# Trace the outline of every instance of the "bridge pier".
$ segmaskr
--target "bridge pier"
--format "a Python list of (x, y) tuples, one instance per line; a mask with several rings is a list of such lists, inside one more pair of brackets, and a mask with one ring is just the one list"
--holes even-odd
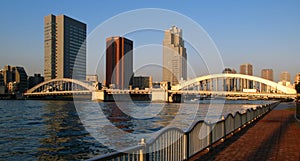
[(151, 101), (156, 102), (168, 102), (168, 92), (162, 89), (152, 89), (152, 94)]
[(170, 94), (168, 98), (168, 102), (171, 103), (183, 103), (184, 101), (182, 95), (183, 94)]
[[(184, 101), (181, 93), (172, 93), (165, 90), (159, 89), (153, 89), (151, 95), (151, 101), (154, 102), (160, 102), (177, 103), (181, 103)], [(95, 101), (114, 101), (113, 95), (106, 92), (108, 91), (104, 90), (101, 90), (97, 91), (93, 91), (92, 94), (92, 100)], [(121, 97), (122, 94), (116, 94), (115, 97)], [(116, 98), (119, 100), (121, 100), (121, 98)], [(122, 101), (126, 101), (126, 98), (125, 100)]]
[(101, 90), (97, 91), (93, 91), (92, 94), (92, 100), (95, 101), (107, 101), (108, 97), (108, 95), (106, 91), (104, 90)]

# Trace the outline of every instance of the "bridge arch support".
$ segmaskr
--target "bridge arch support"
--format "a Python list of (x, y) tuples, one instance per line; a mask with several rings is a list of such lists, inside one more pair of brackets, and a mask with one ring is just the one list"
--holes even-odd
[(70, 91), (83, 90), (91, 92), (94, 89), (92, 85), (89, 85), (89, 84), (78, 80), (66, 78), (57, 78), (59, 79), (54, 79), (47, 81), (41, 83), (28, 90), (26, 93), (28, 94), (33, 93), (49, 92), (54, 91)]
[(201, 76), (181, 83), (175, 86), (172, 86), (172, 90), (182, 90), (190, 86), (204, 82), (204, 83), (208, 81), (208, 80), (212, 80), (217, 79), (215, 80), (221, 79), (225, 80), (227, 79), (244, 80), (256, 82), (260, 83), (262, 85), (268, 86), (274, 89), (276, 89), (276, 93), (277, 92), (285, 94), (289, 94), (291, 95), (296, 94), (296, 90), (292, 88), (284, 86), (275, 82), (269, 80), (254, 76), (239, 74), (215, 74), (211, 75)]

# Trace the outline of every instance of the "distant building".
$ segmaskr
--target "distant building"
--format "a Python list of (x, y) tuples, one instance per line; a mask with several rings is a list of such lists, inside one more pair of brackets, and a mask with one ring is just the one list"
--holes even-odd
[(278, 84), (292, 88), (293, 88), (293, 86), (290, 81), (291, 81), (291, 78), (290, 73), (289, 73), (285, 71), (286, 72), (281, 72), (280, 75), (280, 82), (279, 80)]
[(102, 89), (102, 85), (99, 81), (98, 83), (98, 75), (96, 74), (94, 75), (87, 75), (86, 78), (86, 82), (92, 86), (93, 86), (95, 90), (101, 90)]
[(6, 94), (6, 90), (5, 86), (1, 85), (0, 86), (0, 95)]
[[(252, 76), (253, 74), (253, 66), (251, 64), (248, 63), (240, 65), (240, 74), (248, 75)], [(240, 85), (241, 89), (252, 89), (253, 87), (253, 81), (248, 80), (244, 79), (241, 79), (240, 81)]]
[(240, 65), (240, 74), (248, 75), (252, 76), (253, 74), (253, 66), (251, 64), (248, 63)]
[(87, 75), (86, 77), (86, 81), (89, 82), (98, 82), (98, 75)]
[(142, 89), (148, 88), (152, 88), (152, 77), (150, 76), (135, 76), (134, 78), (133, 76), (132, 83), (132, 87), (133, 89), (137, 88)]
[(180, 80), (186, 80), (187, 78), (187, 58), (186, 49), (184, 46), (184, 41), (182, 38), (182, 29), (177, 28), (176, 26), (172, 26), (169, 30), (166, 30), (164, 34), (163, 47), (163, 81), (170, 82), (172, 86), (178, 84)]
[(4, 86), (5, 85), (4, 82), (4, 71), (2, 70), (0, 70), (0, 86)]
[(291, 76), (289, 72), (285, 71), (283, 72), (281, 72), (280, 75), (280, 80), (281, 82), (285, 81), (286, 82), (290, 82), (291, 80)]
[(300, 73), (299, 73), (297, 74), (296, 75), (294, 81), (295, 85), (297, 85), (300, 81)]
[(22, 93), (28, 88), (27, 83), (27, 74), (24, 68), (23, 67), (6, 65), (2, 71), (3, 79), (4, 84), (8, 90), (9, 93), (13, 93), (18, 92)]
[(85, 80), (86, 76), (86, 24), (76, 20), (64, 15), (60, 15), (56, 16), (51, 14), (44, 17), (44, 76), (46, 81), (57, 78), (71, 78), (76, 79)]
[(234, 69), (229, 68), (225, 68), (222, 72), (224, 74), (236, 74), (236, 70)]
[(28, 89), (29, 89), (35, 86), (36, 85), (41, 83), (44, 82), (44, 77), (40, 75), (42, 74), (34, 74), (34, 76), (29, 76), (28, 79)]
[[(273, 70), (271, 69), (262, 69), (261, 72), (261, 78), (266, 79), (272, 81), (274, 80), (273, 74)], [(270, 92), (271, 89), (270, 86), (268, 86), (264, 84), (260, 85), (262, 86), (261, 89), (262, 92)]]
[(274, 80), (273, 74), (273, 70), (271, 69), (262, 69), (261, 72), (261, 78), (266, 79), (272, 81)]
[[(235, 83), (236, 83), (234, 78), (226, 78), (224, 81), (224, 91), (233, 91), (235, 87)], [(236, 74), (236, 70), (234, 69), (229, 68), (225, 68), (222, 72), (224, 74)]]
[(0, 70), (0, 95), (5, 94), (5, 92), (6, 88), (4, 82), (3, 70)]
[(116, 37), (110, 37), (106, 39), (106, 87), (111, 87), (119, 89), (127, 89), (129, 88), (131, 79), (133, 75), (133, 41), (130, 40), (124, 37), (114, 36)]
[(19, 91), (18, 85), (20, 85), (16, 82), (9, 82), (7, 86), (8, 90), (8, 93), (13, 94), (14, 94), (18, 91)]

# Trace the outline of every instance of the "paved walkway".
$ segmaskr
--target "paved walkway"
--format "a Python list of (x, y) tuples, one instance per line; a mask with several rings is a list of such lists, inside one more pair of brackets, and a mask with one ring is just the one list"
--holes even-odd
[(294, 103), (281, 103), (273, 110), (257, 122), (244, 129), (230, 138), (226, 140), (222, 144), (218, 145), (208, 152), (203, 152), (197, 155), (190, 160), (211, 160), (222, 161), (235, 160), (246, 161), (244, 160), (253, 161), (262, 161), (266, 160), (275, 161), (300, 161), (300, 121), (295, 120), (295, 111), (290, 110), (296, 107)]

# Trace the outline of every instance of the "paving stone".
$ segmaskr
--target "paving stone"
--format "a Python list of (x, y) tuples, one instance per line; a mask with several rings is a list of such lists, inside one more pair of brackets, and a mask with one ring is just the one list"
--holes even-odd
[[(212, 150), (207, 153), (200, 153), (189, 160), (217, 160), (215, 161), (224, 160), (235, 160), (235, 161), (239, 160), (243, 161), (248, 160), (255, 160), (264, 161), (262, 160), (281, 161), (289, 160), (292, 161), (300, 161), (300, 129), (299, 122), (295, 118), (295, 111), (289, 110), (284, 110), (284, 104), (280, 104), (280, 109), (273, 110), (266, 115), (261, 119), (237, 133), (223, 143), (217, 146)], [(292, 106), (289, 104), (289, 108)]]

